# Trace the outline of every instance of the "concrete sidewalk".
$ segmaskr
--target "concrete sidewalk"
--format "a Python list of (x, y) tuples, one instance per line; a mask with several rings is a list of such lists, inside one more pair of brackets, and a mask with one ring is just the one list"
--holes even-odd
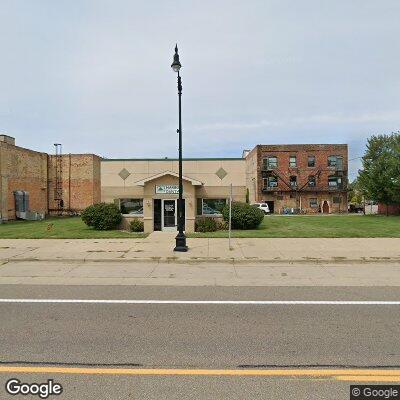
[(194, 238), (188, 239), (189, 250), (186, 254), (173, 252), (175, 233), (156, 232), (143, 239), (0, 239), (0, 262), (42, 261), (83, 262), (100, 262), (104, 261), (133, 262), (153, 261), (163, 263), (191, 263), (195, 264), (204, 262), (244, 264), (261, 263), (358, 263), (384, 261), (389, 262), (400, 262), (400, 238), (250, 238), (232, 239), (232, 248), (228, 249), (228, 239), (218, 239)]
[(113, 261), (107, 263), (89, 262), (57, 263), (55, 262), (30, 262), (6, 263), (0, 266), (0, 285), (61, 285), (74, 286), (78, 285), (143, 286), (244, 286), (248, 287), (289, 286), (335, 286), (339, 287), (348, 286), (360, 287), (364, 286), (375, 287), (400, 287), (400, 263), (370, 263), (362, 265), (356, 264), (343, 264), (337, 265), (327, 264), (294, 264), (288, 265), (276, 264), (250, 265), (214, 264), (186, 265), (169, 263), (147, 262), (122, 263)]

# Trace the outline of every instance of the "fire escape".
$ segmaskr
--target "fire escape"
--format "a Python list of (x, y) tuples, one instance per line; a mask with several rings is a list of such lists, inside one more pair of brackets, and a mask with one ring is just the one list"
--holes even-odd
[[(262, 178), (268, 178), (272, 177), (276, 178), (277, 184), (275, 187), (264, 187), (262, 190), (263, 193), (268, 193), (289, 192), (291, 196), (296, 199), (296, 203), (299, 208), (299, 194), (302, 192), (316, 190), (317, 182), (320, 177), (322, 171), (322, 167), (317, 167), (313, 170), (309, 170), (309, 176), (314, 176), (314, 183), (311, 187), (309, 179), (303, 185), (299, 187), (297, 182), (298, 172), (298, 167), (294, 167), (289, 170), (289, 182), (286, 175), (276, 167), (263, 166), (262, 171)], [(279, 180), (290, 190), (283, 190), (278, 188), (279, 184)], [(296, 180), (291, 181), (291, 176), (296, 177)], [(297, 173), (291, 174), (292, 170), (297, 170)]]
[(57, 215), (62, 215), (63, 209), (63, 202), (62, 177), (62, 145), (58, 143), (55, 143), (55, 175), (54, 194), (55, 210), (57, 213)]

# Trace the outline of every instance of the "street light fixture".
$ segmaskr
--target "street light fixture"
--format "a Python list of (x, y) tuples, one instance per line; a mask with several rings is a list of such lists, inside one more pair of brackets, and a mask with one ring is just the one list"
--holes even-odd
[(178, 233), (176, 237), (176, 243), (174, 251), (185, 252), (189, 249), (186, 244), (186, 238), (185, 234), (183, 230), (184, 225), (183, 204), (183, 194), (182, 171), (182, 132), (181, 109), (182, 83), (180, 73), (181, 64), (179, 60), (178, 48), (176, 44), (173, 60), (171, 67), (173, 71), (177, 73), (178, 87), (179, 109), (179, 127), (177, 131), (179, 135), (179, 193), (177, 209), (178, 216), (177, 220), (178, 226)]

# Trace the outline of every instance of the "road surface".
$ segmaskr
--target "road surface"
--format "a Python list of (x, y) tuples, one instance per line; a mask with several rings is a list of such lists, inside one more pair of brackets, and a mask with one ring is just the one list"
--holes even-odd
[[(51, 378), (63, 385), (62, 399), (288, 399), (348, 399), (351, 382), (400, 382), (400, 372), (387, 372), (400, 369), (400, 288), (393, 287), (206, 287), (130, 286), (98, 286), (0, 285), (0, 382), (1, 398), (16, 398), (5, 394), (5, 381), (14, 376), (24, 382), (43, 382)], [(51, 300), (94, 300), (72, 303)], [(96, 300), (122, 300), (116, 303), (103, 303)], [(27, 302), (8, 302), (24, 298)], [(15, 368), (28, 368), (24, 373)], [(33, 302), (29, 300), (44, 300), (49, 302)], [(152, 300), (144, 304), (137, 301)], [(212, 300), (213, 304), (201, 303)]]

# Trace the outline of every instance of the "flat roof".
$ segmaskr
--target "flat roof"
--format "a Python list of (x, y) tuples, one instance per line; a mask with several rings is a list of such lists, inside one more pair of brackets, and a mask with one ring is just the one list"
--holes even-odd
[[(106, 161), (110, 162), (115, 161), (179, 161), (179, 159), (177, 158), (102, 158), (102, 161)], [(181, 160), (186, 161), (210, 161), (229, 160), (245, 160), (245, 159), (241, 157), (233, 158), (225, 158), (221, 157), (219, 158), (184, 158)]]

